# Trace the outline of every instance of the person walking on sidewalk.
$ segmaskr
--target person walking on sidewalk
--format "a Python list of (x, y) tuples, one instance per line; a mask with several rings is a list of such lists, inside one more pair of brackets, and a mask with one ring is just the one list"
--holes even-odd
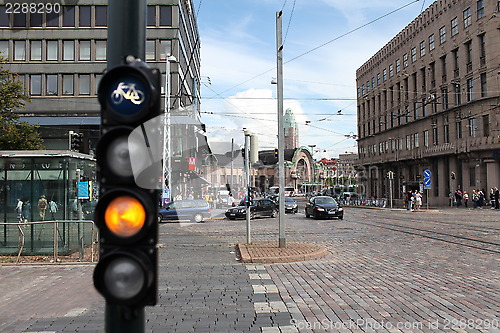
[(414, 197), (414, 211), (419, 211), (422, 205), (422, 194), (417, 190), (415, 190)]
[(500, 209), (500, 192), (498, 188), (499, 187), (493, 187), (494, 191), (493, 195), (494, 205), (495, 209)]
[(468, 208), (469, 195), (468, 193), (464, 191), (463, 194), (463, 199), (465, 208)]

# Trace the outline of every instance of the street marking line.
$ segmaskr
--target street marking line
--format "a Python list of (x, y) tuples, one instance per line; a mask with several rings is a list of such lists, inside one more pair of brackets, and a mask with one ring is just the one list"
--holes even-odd
[(264, 265), (246, 265), (246, 269), (249, 270), (264, 270), (264, 271), (266, 270)]
[(69, 311), (69, 312), (64, 315), (64, 317), (76, 317), (82, 314), (87, 311), (87, 308), (76, 308)]
[(276, 285), (252, 285), (253, 290), (254, 294), (261, 294), (274, 293), (278, 293), (278, 289)]
[(268, 279), (270, 280), (271, 278), (269, 274), (265, 273), (260, 274), (258, 273), (250, 273), (249, 276), (251, 280), (255, 280)]
[(261, 329), (261, 333), (297, 333), (300, 331), (294, 326), (278, 326), (276, 327), (262, 327)]
[(273, 302), (258, 302), (254, 303), (254, 308), (256, 313), (277, 313), (288, 312), (288, 310), (285, 303), (281, 301), (277, 301)]

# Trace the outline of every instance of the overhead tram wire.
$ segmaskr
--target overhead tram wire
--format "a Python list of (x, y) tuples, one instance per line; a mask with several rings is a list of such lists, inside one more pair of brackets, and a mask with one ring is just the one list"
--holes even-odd
[[(331, 40), (316, 47), (293, 58), (284, 62), (284, 64), (287, 64), (319, 49), (331, 43), (349, 35), (359, 30), (380, 20), (401, 10), (421, 0), (414, 0), (409, 3), (398, 8), (375, 19), (369, 22), (347, 32)], [(242, 85), (266, 74), (277, 69), (274, 67), (250, 78), (240, 83), (217, 94), (219, 96), (238, 87)]]
[(289, 19), (287, 27), (283, 41), (283, 43), (281, 44), (285, 45), (285, 44), (289, 30), (293, 16), (295, 8), (296, 2), (296, 0), (294, 0), (293, 7), (292, 5), (292, 10), (290, 15), (290, 19)]

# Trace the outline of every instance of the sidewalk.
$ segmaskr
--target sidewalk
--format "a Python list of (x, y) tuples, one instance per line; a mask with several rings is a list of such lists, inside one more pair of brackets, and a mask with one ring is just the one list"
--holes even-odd
[(280, 263), (300, 261), (322, 258), (328, 254), (327, 248), (320, 246), (302, 243), (287, 243), (285, 248), (280, 248), (277, 242), (255, 242), (257, 243), (245, 244), (237, 244), (241, 260), (244, 263)]

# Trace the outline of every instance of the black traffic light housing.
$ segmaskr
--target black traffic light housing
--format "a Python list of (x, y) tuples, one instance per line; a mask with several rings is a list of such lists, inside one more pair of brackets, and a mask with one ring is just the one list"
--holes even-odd
[(81, 133), (70, 132), (69, 134), (70, 136), (70, 150), (81, 152), (82, 148), (83, 140), (83, 134)]
[(141, 137), (144, 141), (144, 147), (150, 147), (149, 142), (155, 137), (149, 137), (144, 125), (148, 121), (161, 115), (161, 72), (155, 69), (129, 55), (124, 63), (107, 71), (101, 79), (98, 90), (98, 97), (101, 108), (101, 137), (97, 145), (97, 175), (100, 186), (100, 197), (95, 212), (95, 221), (100, 233), (100, 258), (94, 273), (94, 286), (104, 297), (107, 303), (134, 309), (149, 305), (155, 305), (157, 300), (157, 266), (158, 212), (159, 190), (142, 188), (136, 184), (131, 161), (131, 149), (128, 138), (135, 128), (143, 129)]

